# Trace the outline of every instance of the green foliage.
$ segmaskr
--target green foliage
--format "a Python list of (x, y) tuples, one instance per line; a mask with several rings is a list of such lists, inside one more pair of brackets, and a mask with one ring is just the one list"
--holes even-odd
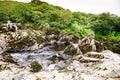
[(63, 29), (68, 32), (71, 33), (71, 32), (80, 37), (84, 37), (85, 36), (89, 33), (94, 31), (96, 35), (97, 38), (101, 38), (100, 37), (103, 39), (120, 40), (118, 35), (120, 35), (120, 17), (117, 16), (109, 13), (102, 13), (98, 15), (92, 14), (88, 14), (81, 12), (71, 12), (70, 10), (66, 10), (58, 6), (54, 6), (47, 3), (43, 2), (39, 0), (33, 0), (29, 3), (25, 3), (12, 1), (0, 1), (0, 24), (4, 23), (9, 19), (13, 22), (18, 23), (22, 23), (23, 26), (25, 26), (25, 24), (31, 25), (33, 29), (39, 30), (41, 26), (48, 24), (49, 25), (52, 27), (54, 27), (59, 30), (63, 30)]
[(114, 31), (119, 31), (119, 27), (120, 23), (119, 21), (119, 17), (116, 16), (108, 13), (103, 13), (99, 15), (98, 16), (98, 17), (96, 21), (92, 22), (91, 27), (95, 32), (96, 33), (103, 35), (108, 35), (112, 33)]
[(9, 19), (10, 19), (11, 14), (12, 10), (12, 8), (16, 6), (18, 3), (18, 2), (4, 1), (0, 1), (0, 22), (5, 22)]
[(41, 4), (41, 1), (39, 0), (31, 0), (31, 4), (32, 3), (39, 5)]
[(76, 32), (81, 32), (83, 27), (78, 24), (79, 23), (75, 21), (75, 22), (71, 24), (71, 28)]
[(86, 13), (74, 12), (73, 15), (73, 21), (77, 21), (78, 23), (82, 25), (86, 25), (87, 23), (87, 18), (85, 14)]
[(96, 32), (94, 33), (98, 33), (104, 35), (109, 35), (113, 30), (113, 26), (110, 26), (108, 22), (107, 21), (103, 21), (99, 20), (99, 21), (94, 22), (92, 26), (92, 29)]
[(117, 53), (120, 53), (120, 48), (114, 45), (109, 45), (108, 44), (107, 49)]
[(79, 33), (79, 37), (82, 36), (80, 37), (84, 37), (90, 33), (93, 32), (90, 28), (85, 26), (86, 25), (79, 25), (78, 22), (75, 21), (75, 22), (71, 24), (71, 27), (74, 32), (78, 35)]
[(31, 10), (30, 5), (26, 4), (19, 4), (13, 8), (12, 11), (11, 16), (11, 20), (16, 22), (25, 23), (29, 21), (31, 21), (32, 14)]
[(73, 29), (69, 27), (67, 27), (66, 26), (65, 31), (69, 33), (73, 31)]
[[(96, 34), (95, 37), (96, 35), (96, 39), (101, 39), (106, 40), (110, 41), (108, 40), (115, 41), (119, 42), (120, 40), (120, 33), (118, 32), (112, 32), (111, 34), (107, 35)], [(114, 34), (114, 35), (113, 36), (113, 34)]]

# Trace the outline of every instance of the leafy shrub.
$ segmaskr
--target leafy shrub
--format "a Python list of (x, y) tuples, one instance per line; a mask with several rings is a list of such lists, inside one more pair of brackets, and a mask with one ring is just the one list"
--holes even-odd
[(99, 20), (95, 22), (94, 22), (91, 27), (95, 33), (97, 33), (103, 35), (109, 35), (113, 30), (113, 26), (109, 25), (107, 21), (103, 21)]

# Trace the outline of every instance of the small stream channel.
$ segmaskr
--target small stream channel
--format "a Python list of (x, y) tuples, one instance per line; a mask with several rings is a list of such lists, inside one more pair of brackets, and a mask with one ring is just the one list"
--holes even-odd
[(62, 49), (66, 46), (65, 43), (61, 42), (56, 43), (58, 44), (51, 44), (43, 46), (43, 47), (36, 51), (26, 52), (22, 52), (10, 53), (17, 62), (19, 65), (24, 66), (24, 67), (29, 65), (33, 62), (36, 61), (41, 65), (43, 70), (48, 70), (57, 69), (64, 68), (66, 65), (65, 61), (66, 59), (70, 59), (72, 56), (65, 54), (63, 54), (63, 50)]

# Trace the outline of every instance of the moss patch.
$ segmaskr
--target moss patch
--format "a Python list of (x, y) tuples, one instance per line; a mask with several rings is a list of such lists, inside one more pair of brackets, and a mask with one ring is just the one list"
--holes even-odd
[(42, 68), (40, 64), (36, 61), (35, 61), (30, 64), (31, 70), (31, 72), (39, 72)]
[(77, 49), (76, 48), (75, 49), (73, 45), (69, 45), (64, 51), (64, 53), (69, 55), (73, 55), (77, 53)]

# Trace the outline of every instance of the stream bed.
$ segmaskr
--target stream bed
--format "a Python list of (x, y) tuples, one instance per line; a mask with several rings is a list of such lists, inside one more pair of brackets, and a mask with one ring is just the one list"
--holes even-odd
[[(64, 63), (66, 59), (70, 59), (72, 56), (65, 54), (64, 55), (62, 50), (58, 51), (53, 50), (52, 48), (55, 47), (52, 43), (51, 45), (43, 47), (36, 51), (22, 52), (10, 53), (13, 58), (15, 59), (20, 66), (25, 66), (23, 67), (28, 66), (31, 64), (31, 63), (36, 61), (36, 62), (42, 66), (42, 70), (51, 70), (58, 69), (66, 67), (66, 64)], [(58, 44), (62, 44), (64, 43), (60, 43)]]

